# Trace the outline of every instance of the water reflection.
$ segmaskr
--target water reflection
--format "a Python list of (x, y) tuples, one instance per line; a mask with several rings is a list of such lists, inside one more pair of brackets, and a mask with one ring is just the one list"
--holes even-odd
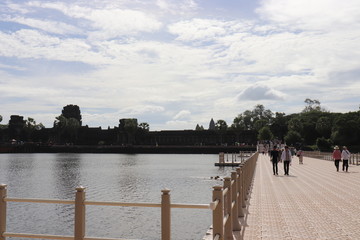
[(75, 188), (81, 185), (81, 170), (80, 172), (81, 166), (81, 158), (80, 154), (71, 154), (64, 153), (60, 154), (56, 154), (55, 162), (54, 166), (52, 170), (54, 174), (55, 178), (55, 184), (54, 195), (57, 198), (62, 198), (65, 196), (68, 200), (68, 198), (73, 199), (75, 194)]

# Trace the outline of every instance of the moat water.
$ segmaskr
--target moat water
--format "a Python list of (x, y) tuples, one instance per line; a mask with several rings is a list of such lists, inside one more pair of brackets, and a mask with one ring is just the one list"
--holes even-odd
[[(221, 181), (210, 179), (216, 176), (230, 176), (231, 168), (223, 168), (215, 167), (214, 163), (218, 161), (218, 155), (208, 154), (201, 155), (177, 154), (63, 154), (0, 154), (0, 183), (7, 184), (9, 198), (32, 198), (73, 200), (75, 195), (75, 188), (80, 185), (86, 187), (86, 199), (92, 201), (100, 201), (161, 203), (161, 189), (171, 189), (171, 203), (206, 204), (211, 202), (213, 185), (222, 185)], [(117, 238), (153, 240), (161, 238), (160, 208), (93, 206), (86, 206), (86, 236), (91, 237)], [(20, 203), (8, 202), (7, 213), (7, 232), (59, 235), (73, 235), (74, 205), (35, 203)], [(211, 224), (212, 219), (211, 210), (199, 209), (172, 209), (172, 240), (201, 240)]]

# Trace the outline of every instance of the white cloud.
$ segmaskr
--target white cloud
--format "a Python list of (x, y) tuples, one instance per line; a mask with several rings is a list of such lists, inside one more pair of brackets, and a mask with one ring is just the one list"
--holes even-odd
[(164, 112), (164, 107), (160, 106), (152, 105), (132, 105), (134, 106), (122, 108), (120, 112), (119, 110), (119, 115), (136, 116), (149, 113), (153, 114), (157, 114), (163, 112)]
[(269, 87), (270, 86), (262, 85), (261, 83), (257, 83), (259, 84), (252, 85), (246, 88), (241, 92), (238, 94), (237, 98), (240, 100), (252, 100), (250, 101), (257, 100), (282, 100), (285, 98), (285, 94), (284, 94), (279, 91)]
[(244, 31), (249, 30), (249, 22), (230, 21), (226, 21), (213, 19), (202, 19), (199, 18), (195, 19), (190, 19), (192, 20), (178, 22), (173, 24), (168, 27), (170, 33), (178, 36), (177, 40), (186, 41), (196, 41), (211, 42), (216, 41), (217, 38), (231, 34)]
[(3, 21), (12, 22), (14, 22), (45, 31), (49, 33), (62, 34), (80, 34), (84, 32), (80, 29), (74, 26), (65, 23), (52, 21), (46, 21), (37, 19), (21, 17), (12, 17), (8, 16), (2, 18)]
[[(150, 124), (152, 129), (193, 129), (198, 124), (207, 126), (211, 118), (231, 121), (237, 114), (253, 107), (256, 103), (273, 105), (275, 111), (294, 112), (302, 109), (304, 98), (325, 99), (324, 105), (341, 107), (333, 102), (335, 95), (337, 103), (348, 96), (343, 104), (348, 109), (353, 102), (359, 102), (358, 94), (359, 84), (357, 83), (360, 35), (358, 26), (357, 3), (353, 1), (310, 1), (276, 0), (263, 1), (258, 11), (263, 21), (229, 18), (213, 18), (218, 12), (203, 11), (203, 2), (167, 0), (137, 1), (124, 0), (118, 1), (104, 0), (82, 1), (26, 1), (21, 5), (12, 5), (6, 10), (0, 10), (7, 19), (0, 29), (0, 52), (2, 73), (0, 92), (3, 116), (11, 113), (29, 116), (58, 116), (63, 106), (71, 103), (79, 105), (83, 109), (109, 109), (105, 111), (84, 111), (83, 123), (93, 126), (118, 125), (118, 119), (124, 117), (136, 117)], [(340, 91), (337, 83), (347, 83)], [(330, 14), (335, 8), (340, 9), (338, 13)], [(34, 106), (31, 114), (28, 106)], [(43, 118), (36, 121), (45, 122)], [(307, 9), (304, 4), (312, 7)]]
[(184, 119), (188, 118), (191, 114), (191, 112), (187, 110), (182, 110), (176, 114), (173, 119), (176, 120)]
[(121, 8), (108, 3), (101, 8), (94, 7), (90, 8), (91, 4), (84, 6), (76, 3), (72, 4), (67, 4), (59, 2), (51, 3), (34, 2), (30, 5), (46, 9), (55, 9), (72, 18), (76, 19), (83, 28), (87, 28), (89, 38), (93, 40), (100, 40), (111, 39), (124, 36), (125, 35), (137, 35), (142, 32), (152, 32), (157, 31), (162, 27), (162, 23), (155, 18), (157, 17), (148, 14), (144, 11)]
[(356, 0), (339, 1), (337, 0), (300, 0), (302, 1), (294, 0), (262, 0), (261, 5), (257, 10), (257, 13), (261, 15), (264, 19), (269, 20), (284, 26), (294, 29), (325, 30), (329, 30), (333, 31), (340, 28), (355, 28), (354, 23), (359, 27), (360, 14), (359, 16), (360, 8), (360, 2)]
[(197, 3), (193, 0), (156, 0), (156, 5), (162, 10), (166, 12), (168, 12), (175, 15), (187, 15), (196, 10), (198, 7)]

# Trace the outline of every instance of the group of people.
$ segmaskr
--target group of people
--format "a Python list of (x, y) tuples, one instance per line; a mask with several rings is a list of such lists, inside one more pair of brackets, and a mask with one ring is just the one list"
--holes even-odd
[[(273, 168), (273, 173), (274, 175), (278, 175), (278, 164), (279, 162), (283, 162), (284, 169), (284, 173), (285, 175), (289, 175), (289, 167), (291, 164), (292, 160), (292, 156), (296, 154), (296, 155), (299, 159), (299, 164), (303, 164), (303, 154), (302, 150), (299, 150), (295, 152), (291, 150), (288, 146), (285, 146), (284, 149), (279, 149), (275, 145), (272, 150), (270, 152), (270, 161), (272, 162)], [(332, 155), (335, 165), (337, 171), (339, 171), (340, 162), (343, 161), (342, 170), (348, 172), (349, 162), (350, 156), (351, 158), (351, 154), (349, 151), (346, 146), (342, 146), (342, 152), (339, 147), (335, 145)]]
[(343, 162), (342, 169), (344, 171), (348, 172), (349, 162), (351, 155), (349, 151), (346, 146), (343, 146), (342, 148), (342, 152), (338, 146), (335, 146), (332, 154), (332, 158), (334, 159), (335, 166), (337, 171), (339, 171), (340, 160), (341, 161)]
[[(284, 149), (278, 149), (275, 145), (272, 150), (270, 152), (270, 161), (272, 162), (273, 168), (273, 173), (274, 175), (278, 175), (278, 164), (279, 162), (283, 162), (284, 168), (284, 173), (285, 175), (289, 175), (289, 169), (292, 161), (292, 157), (294, 154), (294, 152), (290, 150), (289, 146), (285, 146)], [(303, 154), (302, 150), (299, 150), (295, 152), (299, 159), (299, 164), (303, 164)]]

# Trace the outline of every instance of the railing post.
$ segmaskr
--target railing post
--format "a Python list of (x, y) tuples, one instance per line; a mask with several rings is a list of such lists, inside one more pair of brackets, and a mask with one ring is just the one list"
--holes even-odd
[(238, 217), (244, 217), (243, 209), (242, 204), (242, 197), (243, 199), (242, 192), (242, 174), (241, 169), (239, 166), (236, 170), (238, 176), (236, 177), (238, 178), (237, 183), (238, 193), (237, 197), (238, 213)]
[(246, 181), (245, 176), (246, 178), (245, 166), (246, 162), (245, 162), (240, 165), (241, 173), (241, 179), (240, 177), (241, 181), (240, 180), (241, 188), (241, 199), (240, 206), (243, 208), (247, 207), (246, 206), (246, 200), (245, 202), (246, 196), (245, 197), (246, 193)]
[(214, 186), (213, 189), (213, 202), (218, 201), (218, 203), (216, 207), (213, 211), (213, 238), (214, 240), (216, 236), (219, 235), (219, 240), (224, 240), (224, 227), (223, 223), (224, 215), (223, 207), (224, 209), (223, 196), (223, 191), (222, 186)]
[(238, 201), (238, 181), (237, 172), (231, 172), (231, 181), (233, 182), (232, 187), (232, 201), (234, 204), (234, 206), (232, 210), (232, 217), (233, 231), (240, 231), (241, 229), (241, 228), (238, 217), (238, 206), (239, 208)]
[(231, 240), (233, 239), (233, 235), (232, 230), (233, 230), (232, 221), (232, 195), (231, 178), (229, 177), (225, 177), (224, 180), (224, 190), (227, 189), (228, 189), (227, 194), (226, 192), (226, 197), (224, 200), (225, 217), (226, 216), (227, 216), (227, 220), (224, 227), (225, 227), (225, 239), (227, 240)]
[(6, 231), (6, 204), (5, 199), (7, 196), (7, 185), (5, 184), (0, 184), (0, 240), (4, 240), (6, 239), (3, 235)]
[(220, 165), (222, 163), (224, 163), (224, 152), (220, 152), (219, 155), (219, 161)]
[(162, 189), (161, 212), (161, 240), (170, 240), (171, 238), (171, 212), (170, 193), (169, 195), (170, 190), (166, 189), (164, 189), (163, 191)]
[(76, 188), (75, 207), (75, 220), (74, 239), (77, 240), (83, 240), (85, 235), (85, 203), (84, 205), (85, 197), (85, 188), (81, 186)]

